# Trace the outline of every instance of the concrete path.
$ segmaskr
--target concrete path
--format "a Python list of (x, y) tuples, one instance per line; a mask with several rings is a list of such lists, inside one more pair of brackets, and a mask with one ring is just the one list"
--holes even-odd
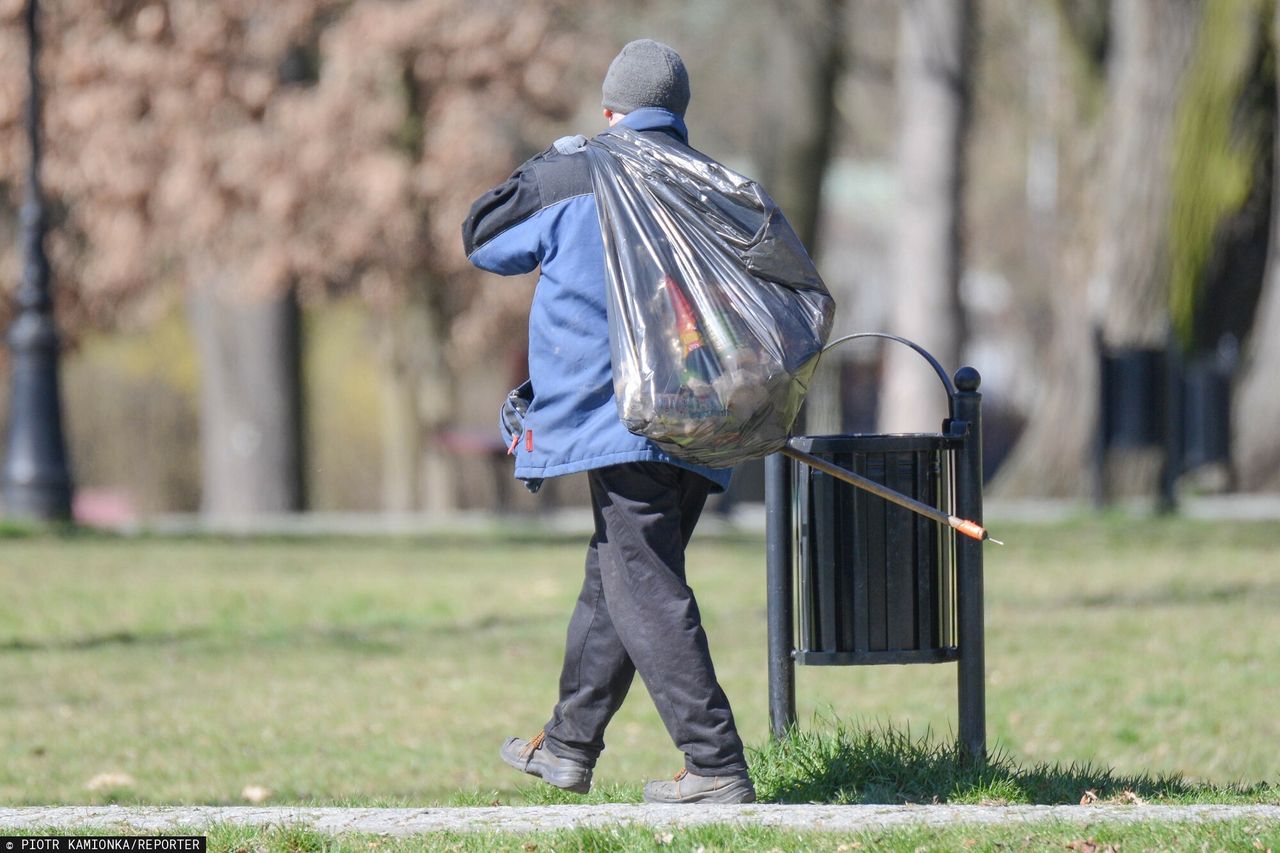
[(388, 808), (224, 807), (201, 806), (163, 807), (79, 806), (0, 808), (0, 831), (42, 828), (88, 828), (104, 830), (171, 831), (181, 828), (202, 829), (218, 822), (252, 826), (299, 825), (330, 833), (351, 832), (403, 836), (445, 831), (500, 831), (522, 833), (588, 826), (631, 825), (676, 828), (705, 824), (740, 824), (820, 831), (852, 831), (907, 826), (937, 826), (1055, 821), (1077, 824), (1106, 822), (1250, 820), (1269, 823), (1280, 822), (1280, 805), (1196, 805), (984, 806), (938, 805), (914, 806), (860, 805), (842, 806), (810, 805), (668, 806), (612, 804), (528, 807)]

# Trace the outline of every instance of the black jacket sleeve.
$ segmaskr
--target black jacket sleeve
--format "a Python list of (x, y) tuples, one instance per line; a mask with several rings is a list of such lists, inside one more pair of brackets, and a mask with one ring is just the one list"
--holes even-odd
[(538, 212), (542, 207), (541, 194), (533, 161), (522, 166), (504, 183), (486, 193), (474, 202), (467, 218), (461, 226), (465, 253), (470, 257), (496, 237)]

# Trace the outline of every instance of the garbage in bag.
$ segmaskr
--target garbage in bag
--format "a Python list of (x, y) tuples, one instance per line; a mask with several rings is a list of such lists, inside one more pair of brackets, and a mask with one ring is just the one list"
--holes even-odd
[(773, 452), (785, 443), (830, 330), (835, 304), (805, 249), (775, 203), (758, 184), (675, 140), (659, 140), (616, 126), (586, 145), (605, 248), (611, 355), (620, 418), (630, 431), (648, 438), (675, 457), (720, 468)]

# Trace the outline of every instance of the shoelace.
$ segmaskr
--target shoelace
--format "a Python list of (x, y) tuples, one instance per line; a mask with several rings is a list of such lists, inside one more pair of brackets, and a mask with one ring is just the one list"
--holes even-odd
[(527, 742), (520, 752), (521, 758), (526, 758), (542, 746), (545, 740), (545, 730), (541, 730), (536, 735)]

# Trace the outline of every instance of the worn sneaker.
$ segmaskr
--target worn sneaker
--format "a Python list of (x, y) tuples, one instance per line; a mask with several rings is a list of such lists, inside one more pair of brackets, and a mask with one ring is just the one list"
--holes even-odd
[(751, 803), (756, 801), (755, 789), (748, 775), (714, 776), (700, 776), (681, 769), (671, 781), (662, 780), (648, 782), (644, 789), (644, 801), (651, 803), (684, 804), (691, 803), (713, 803), (724, 804)]
[(544, 745), (545, 732), (541, 731), (528, 741), (515, 737), (509, 737), (500, 749), (501, 758), (509, 765), (518, 770), (540, 778), (552, 785), (575, 793), (584, 794), (590, 791), (593, 769), (575, 760), (557, 757)]

